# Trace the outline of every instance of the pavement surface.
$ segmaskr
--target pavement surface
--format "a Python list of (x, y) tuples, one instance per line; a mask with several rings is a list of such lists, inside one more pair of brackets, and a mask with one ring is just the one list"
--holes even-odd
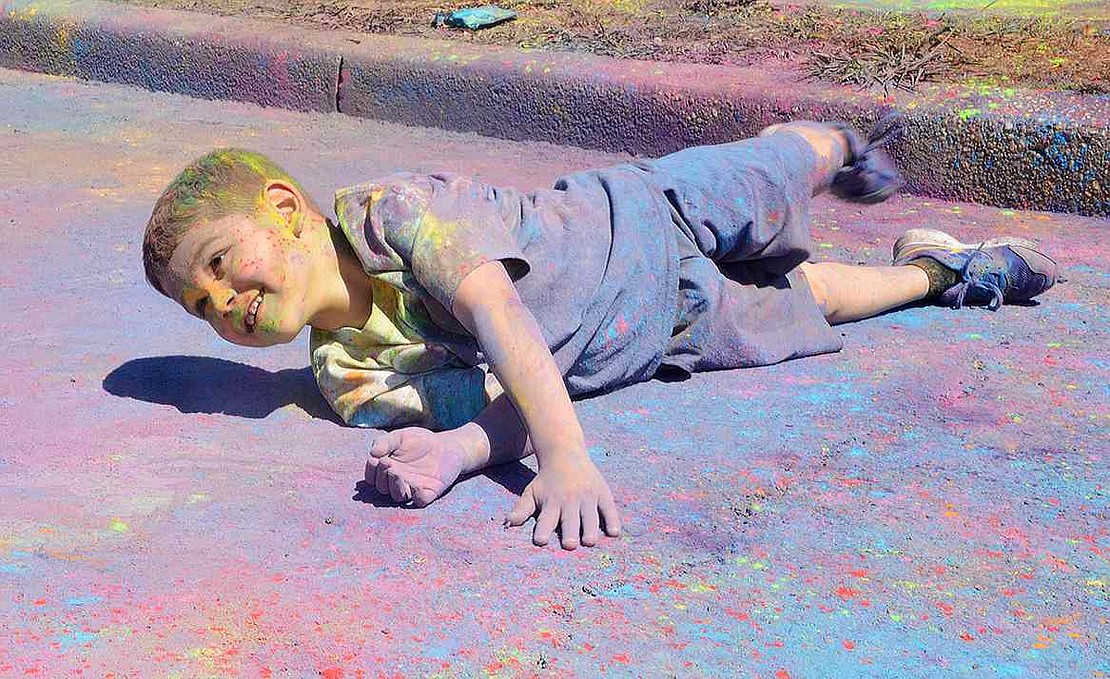
[(547, 185), (560, 173), (623, 160), (625, 156), (378, 123), (334, 114), (309, 114), (0, 70), (0, 337), (0, 676), (561, 676), (802, 677), (845, 676), (1106, 677), (1110, 634), (1110, 246), (1106, 221), (901, 197), (867, 210), (825, 199), (817, 202), (812, 225), (821, 258), (883, 264), (893, 238), (910, 226), (944, 227), (966, 240), (1007, 232), (1037, 239), (1061, 260), (1067, 278), (1035, 305), (998, 311), (912, 308), (844, 327), (844, 351), (767, 368), (699, 375), (680, 383), (651, 382), (576, 404), (593, 454), (614, 490), (628, 529), (623, 537), (573, 552), (532, 547), (527, 530), (502, 530), (499, 523), (532, 473), (518, 464), (466, 480), (425, 510), (398, 508), (355, 492), (371, 433), (339, 426), (319, 397), (307, 369), (306, 340), (257, 353), (227, 344), (145, 285), (140, 264), (141, 229), (159, 191), (185, 162), (216, 145), (241, 145), (271, 153), (326, 206), (330, 189), (390, 171), (452, 169), (523, 189)]

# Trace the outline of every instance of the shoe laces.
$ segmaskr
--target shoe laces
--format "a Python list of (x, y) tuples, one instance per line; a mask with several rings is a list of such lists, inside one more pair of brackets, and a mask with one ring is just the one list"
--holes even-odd
[(855, 129), (845, 123), (839, 123), (835, 126), (846, 135), (848, 142), (848, 156), (845, 161), (845, 167), (840, 170), (844, 172), (850, 169), (858, 172), (860, 167), (866, 162), (867, 154), (899, 136), (903, 129), (904, 121), (902, 116), (898, 111), (885, 114), (875, 125), (865, 142)]
[(861, 156), (866, 153), (885, 144), (899, 135), (903, 131), (904, 120), (900, 113), (896, 112), (892, 112), (885, 115), (876, 123), (869, 136), (867, 143), (862, 151)]
[(961, 286), (955, 302), (954, 308), (958, 309), (962, 307), (967, 293), (973, 289), (991, 294), (991, 300), (986, 307), (990, 310), (995, 311), (1003, 304), (1004, 298), (1003, 291), (1006, 285), (1006, 274), (1002, 268), (986, 267), (977, 272), (971, 272), (971, 266), (977, 258), (985, 257), (991, 264), (994, 260), (989, 253), (983, 251), (983, 244), (980, 244), (968, 257), (961, 271)]

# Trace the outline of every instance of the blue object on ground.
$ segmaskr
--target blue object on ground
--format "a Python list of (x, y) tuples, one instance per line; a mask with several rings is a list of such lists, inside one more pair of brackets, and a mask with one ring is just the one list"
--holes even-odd
[(486, 5), (481, 7), (460, 9), (449, 13), (445, 12), (437, 13), (433, 22), (434, 28), (443, 25), (454, 28), (465, 28), (476, 30), (493, 26), (515, 18), (518, 14), (514, 11), (505, 9), (492, 5)]

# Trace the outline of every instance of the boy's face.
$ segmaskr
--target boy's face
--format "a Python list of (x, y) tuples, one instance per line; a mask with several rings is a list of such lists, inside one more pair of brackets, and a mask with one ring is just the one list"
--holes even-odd
[(233, 215), (194, 227), (187, 232), (172, 255), (163, 285), (167, 293), (190, 313), (208, 322), (220, 336), (232, 343), (249, 346), (266, 346), (292, 341), (310, 320), (312, 311), (308, 297), (312, 275), (312, 252), (296, 223), (272, 206), (266, 205), (258, 216)]

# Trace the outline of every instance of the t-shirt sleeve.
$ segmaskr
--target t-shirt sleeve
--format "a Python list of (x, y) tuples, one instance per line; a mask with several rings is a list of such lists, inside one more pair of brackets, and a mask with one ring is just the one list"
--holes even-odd
[(512, 280), (517, 281), (528, 273), (530, 266), (514, 234), (521, 217), (521, 197), (516, 191), (496, 188), (467, 177), (447, 174), (427, 175), (400, 173), (385, 178), (340, 190), (336, 195), (335, 209), (341, 227), (368, 274), (408, 271), (425, 291), (448, 310), (452, 309), (456, 291), (463, 279), (476, 268), (490, 261), (502, 261)]
[(414, 276), (427, 292), (448, 310), (452, 310), (456, 292), (462, 281), (474, 270), (487, 262), (501, 261), (514, 282), (526, 275), (530, 267), (511, 229), (506, 216), (514, 212), (512, 206), (505, 204), (505, 193), (469, 178), (459, 176), (433, 175), (426, 178), (429, 193), (427, 206), (414, 230), (396, 235), (408, 236), (407, 243), (400, 238), (392, 245), (407, 259)]

